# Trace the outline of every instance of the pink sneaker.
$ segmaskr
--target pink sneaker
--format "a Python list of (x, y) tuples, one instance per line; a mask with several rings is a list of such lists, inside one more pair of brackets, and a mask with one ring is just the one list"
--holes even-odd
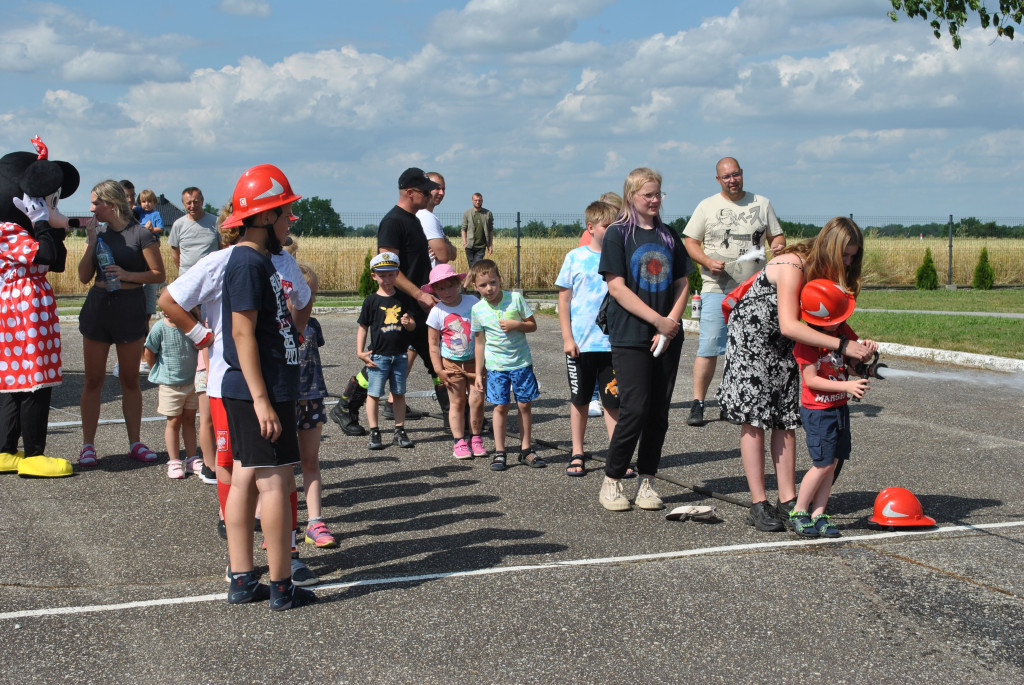
[(471, 459), (473, 456), (468, 445), (464, 439), (460, 439), (454, 444), (453, 455), (456, 459)]
[(202, 456), (197, 455), (189, 458), (185, 462), (185, 472), (191, 474), (200, 475), (204, 464)]
[(167, 468), (167, 474), (170, 479), (181, 479), (185, 478), (185, 473), (182, 462), (181, 460), (169, 460)]
[(481, 436), (472, 436), (470, 442), (470, 446), (473, 457), (485, 457), (489, 455), (485, 447)]

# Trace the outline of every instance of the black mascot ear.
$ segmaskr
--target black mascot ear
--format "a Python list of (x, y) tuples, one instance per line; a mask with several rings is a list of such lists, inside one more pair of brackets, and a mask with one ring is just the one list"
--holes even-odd
[(20, 180), (20, 186), (23, 192), (29, 196), (41, 198), (46, 197), (62, 188), (62, 183), (64, 176), (63, 169), (57, 164), (48, 160), (38, 160), (30, 165)]
[(31, 230), (31, 220), (14, 205), (12, 200), (16, 197), (21, 198), (24, 193), (20, 185), (20, 180), (29, 166), (37, 160), (37, 155), (27, 152), (13, 152), (0, 157), (0, 221), (18, 224), (27, 230)]
[(18, 224), (31, 231), (31, 223), (26, 215), (13, 205), (13, 199), (27, 194), (31, 197), (46, 197), (58, 190), (62, 199), (70, 196), (79, 188), (80, 176), (76, 168), (68, 162), (44, 159), (39, 159), (39, 155), (28, 152), (12, 152), (0, 158), (0, 220)]

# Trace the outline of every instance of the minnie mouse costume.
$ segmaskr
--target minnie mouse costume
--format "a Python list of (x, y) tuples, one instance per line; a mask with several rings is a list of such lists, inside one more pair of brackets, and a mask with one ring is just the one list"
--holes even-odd
[[(80, 181), (79, 172), (70, 163), (49, 160), (47, 148), (38, 137), (33, 142), (38, 153), (12, 152), (0, 158), (0, 472), (13, 472), (30, 477), (60, 477), (72, 474), (70, 461), (44, 455), (52, 387), (62, 383), (60, 330), (53, 291), (47, 279), (47, 272), (64, 272), (67, 254), (64, 242), (69, 222), (57, 209), (58, 200), (73, 195)], [(19, 437), (24, 440), (24, 452), (17, 452)]]

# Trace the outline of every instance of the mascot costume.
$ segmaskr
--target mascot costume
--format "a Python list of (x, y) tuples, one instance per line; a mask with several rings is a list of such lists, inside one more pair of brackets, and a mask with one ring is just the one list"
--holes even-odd
[[(15, 472), (26, 477), (61, 477), (73, 474), (70, 461), (44, 456), (52, 388), (62, 382), (61, 341), (54, 294), (47, 278), (47, 271), (64, 272), (67, 252), (64, 243), (69, 222), (57, 209), (58, 200), (72, 195), (79, 186), (79, 172), (68, 162), (48, 160), (47, 148), (39, 138), (34, 138), (37, 153), (13, 152), (0, 158), (0, 472)], [(18, 452), (19, 436), (23, 439), (24, 451)]]

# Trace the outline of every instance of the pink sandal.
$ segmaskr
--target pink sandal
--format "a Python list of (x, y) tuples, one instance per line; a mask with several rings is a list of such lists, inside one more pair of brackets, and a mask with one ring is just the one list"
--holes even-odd
[(143, 462), (152, 462), (158, 460), (158, 455), (150, 450), (147, 446), (140, 442), (133, 447), (132, 447), (129, 455), (131, 459)]
[(78, 465), (84, 467), (94, 467), (98, 465), (98, 461), (95, 449), (93, 445), (86, 445), (81, 448), (78, 460)]

